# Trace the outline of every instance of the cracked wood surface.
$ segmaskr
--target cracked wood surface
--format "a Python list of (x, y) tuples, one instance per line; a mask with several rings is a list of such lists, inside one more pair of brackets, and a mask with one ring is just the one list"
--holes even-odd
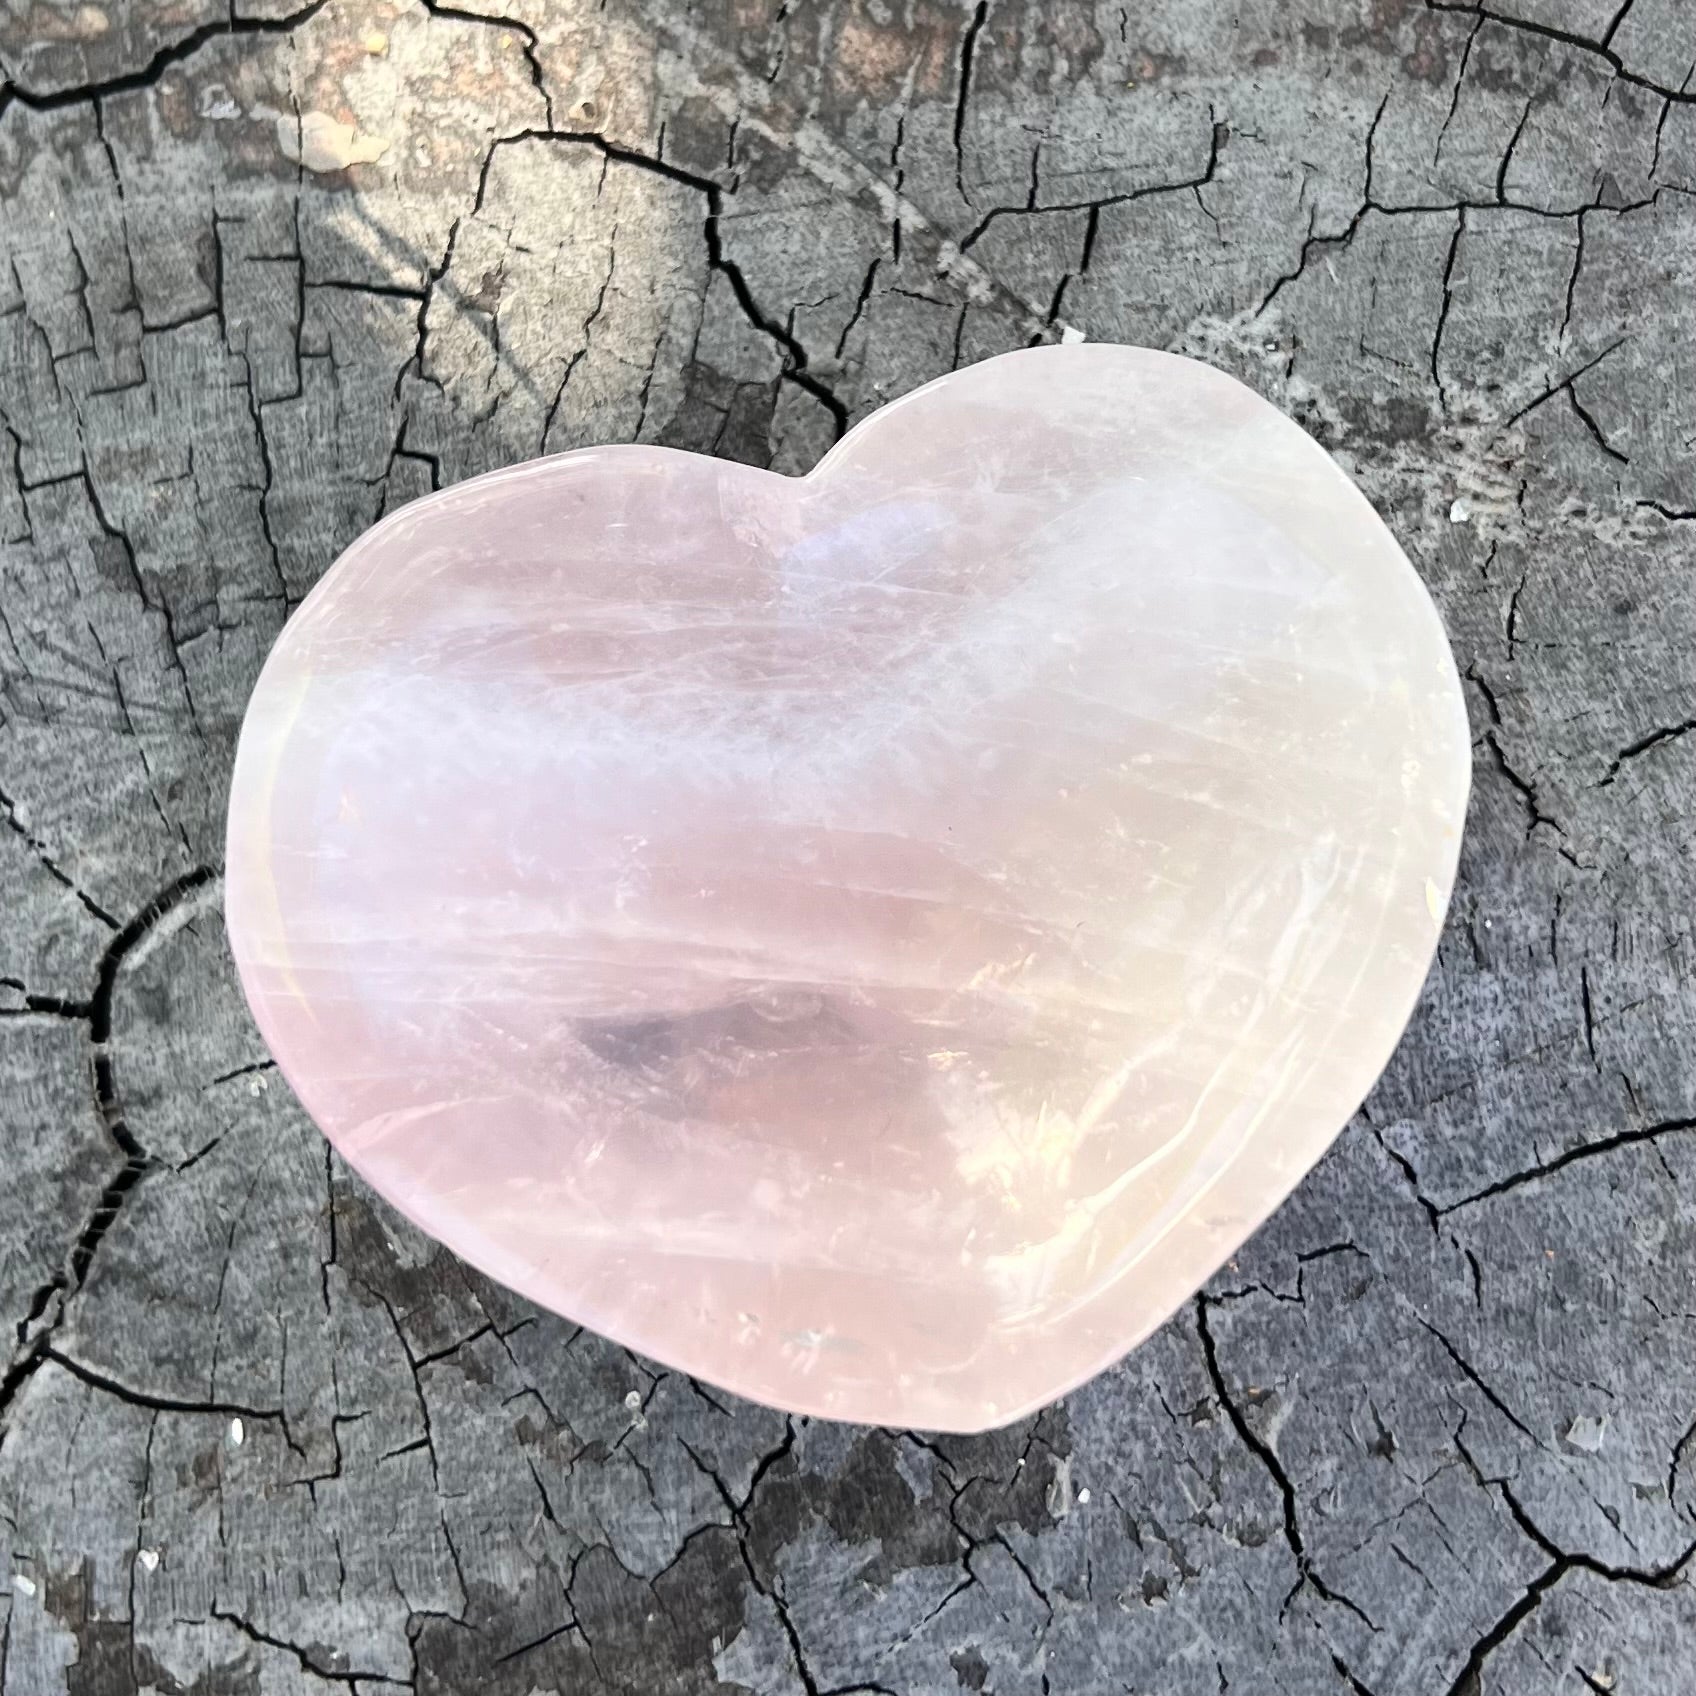
[[(313, 0), (6, 0), (0, 24), (0, 1097), (8, 1166), (0, 1197), (0, 1693), (663, 1692), (1267, 1692), (1453, 1696), (1696, 1690), (1696, 1011), (1690, 906), (1696, 789), (1696, 12), (1683, 0), (1261, 0), (1089, 6), (1034, 0)], [(242, 704), (286, 614), (361, 528), (426, 489), (547, 450), (650, 440), (799, 471), (876, 405), (962, 362), (1067, 331), (1197, 353), (1296, 415), (1357, 477), (1431, 584), (1454, 640), (1475, 723), (1476, 785), (1459, 890), (1426, 997), (1391, 1070), (1320, 1169), (1194, 1304), (1125, 1364), (1032, 1421), (974, 1440), (790, 1421), (651, 1366), (494, 1288), (401, 1224), (331, 1156), (273, 1072), (235, 989), (219, 926), (221, 809)]]

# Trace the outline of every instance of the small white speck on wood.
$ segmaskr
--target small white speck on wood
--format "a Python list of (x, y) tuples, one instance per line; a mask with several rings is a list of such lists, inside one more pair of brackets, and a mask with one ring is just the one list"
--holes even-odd
[(17, 1593), (27, 1598), (36, 1596), (37, 1588), (35, 1582), (25, 1574), (19, 1573), (13, 1575), (13, 1586)]
[(1469, 502), (1463, 497), (1458, 497), (1453, 502), (1449, 510), (1449, 518), (1452, 523), (1459, 524), (1465, 524), (1469, 522), (1472, 514)]
[(243, 1444), (245, 1437), (244, 1423), (240, 1417), (233, 1417), (230, 1422), (228, 1430), (228, 1439), (231, 1447), (239, 1447)]
[(150, 1548), (140, 1548), (137, 1554), (137, 1560), (144, 1570), (150, 1573), (157, 1569), (161, 1558), (158, 1550)]

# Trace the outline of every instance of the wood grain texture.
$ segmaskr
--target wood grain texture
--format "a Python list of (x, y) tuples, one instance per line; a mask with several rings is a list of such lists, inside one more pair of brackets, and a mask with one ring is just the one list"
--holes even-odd
[[(23, 0), (0, 9), (0, 1314), (0, 1693), (663, 1693), (1252, 1692), (1481, 1696), (1696, 1688), (1696, 1004), (1691, 920), (1696, 784), (1696, 13), (1678, 0), (1173, 1), (1139, 8), (1014, 0), (385, 1)], [(965, 361), (1067, 331), (1197, 353), (1297, 416), (1360, 480), (1438, 597), (1471, 695), (1477, 778), (1460, 889), (1420, 1013), (1386, 1078), (1320, 1169), (1193, 1306), (1122, 1367), (1030, 1422), (969, 1441), (811, 1424), (731, 1403), (517, 1302), (405, 1228), (333, 1159), (272, 1071), (235, 988), (219, 924), (222, 807), (242, 704), (286, 614), (362, 527), (422, 491), (525, 456), (600, 441), (649, 440), (798, 471), (875, 406)]]

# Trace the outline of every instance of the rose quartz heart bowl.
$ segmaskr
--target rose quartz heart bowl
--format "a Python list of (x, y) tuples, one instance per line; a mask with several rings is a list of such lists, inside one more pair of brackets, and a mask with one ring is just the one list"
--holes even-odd
[(1470, 772), (1467, 721), (1435, 609), (1388, 531), (1326, 453), (1248, 388), (1195, 362), (1139, 349), (1080, 346), (1016, 352), (944, 378), (870, 417), (801, 480), (651, 446), (585, 450), (480, 477), (396, 512), (351, 546), (292, 618), (264, 669), (243, 726), (229, 809), (227, 926), (244, 987), (268, 1045), (305, 1106), (357, 1172), (422, 1228), (511, 1288), (670, 1366), (782, 1409), (905, 1426), (980, 1430), (1037, 1407), (1111, 1363), (1168, 1317), (1287, 1195), (1353, 1113), (1393, 1051), (1429, 967), (1455, 870)]

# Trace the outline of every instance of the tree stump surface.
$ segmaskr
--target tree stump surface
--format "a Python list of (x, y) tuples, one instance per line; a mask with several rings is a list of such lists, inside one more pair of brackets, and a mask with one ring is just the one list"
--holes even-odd
[[(1322, 0), (1096, 6), (1040, 0), (311, 0), (11, 0), (0, 12), (0, 769), (0, 1692), (12, 1696), (683, 1692), (1471, 1696), (1696, 1690), (1696, 984), (1691, 951), (1696, 740), (1696, 10), (1681, 0)], [(1475, 787), (1459, 889), (1420, 1012), (1386, 1076), (1320, 1168), (1206, 1291), (1124, 1364), (1031, 1421), (973, 1440), (788, 1420), (654, 1367), (505, 1293), (405, 1226), (333, 1157), (272, 1069), (235, 986), (219, 919), (222, 810), (242, 706), (286, 615), (361, 529), (426, 490), (545, 451), (640, 439), (801, 471), (877, 405), (964, 362), (1069, 332), (1190, 352), (1233, 372), (1299, 420), (1351, 470), (1425, 576), (1451, 631), (1475, 729)]]

